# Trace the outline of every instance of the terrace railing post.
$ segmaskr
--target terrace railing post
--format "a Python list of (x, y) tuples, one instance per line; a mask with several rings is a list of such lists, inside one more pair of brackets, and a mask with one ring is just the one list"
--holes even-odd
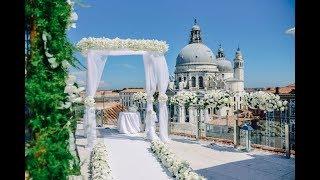
[(197, 107), (197, 127), (196, 140), (199, 141), (201, 135), (200, 122), (201, 122), (200, 115), (200, 107), (197, 106), (196, 109)]
[(237, 117), (234, 124), (234, 143), (235, 147), (238, 147), (240, 144), (240, 129), (238, 125), (238, 122), (239, 114), (237, 114)]
[(287, 122), (285, 125), (285, 147), (286, 157), (289, 158), (290, 158), (290, 138), (289, 125)]

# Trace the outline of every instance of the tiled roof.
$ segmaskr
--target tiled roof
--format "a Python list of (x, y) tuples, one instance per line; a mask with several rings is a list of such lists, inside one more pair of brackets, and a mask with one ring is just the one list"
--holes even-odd
[(126, 89), (119, 92), (131, 92), (135, 93), (136, 92), (144, 92), (146, 91), (142, 88), (136, 88), (132, 89)]

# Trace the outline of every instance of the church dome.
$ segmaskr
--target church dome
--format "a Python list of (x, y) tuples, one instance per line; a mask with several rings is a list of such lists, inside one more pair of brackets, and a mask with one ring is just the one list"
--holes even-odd
[(214, 64), (215, 57), (212, 51), (205, 45), (201, 43), (193, 43), (189, 44), (182, 49), (178, 55), (176, 63), (176, 66), (184, 64)]
[(224, 58), (218, 58), (216, 62), (218, 69), (221, 72), (228, 73), (232, 73), (233, 71), (232, 65), (231, 61), (228, 60)]
[(222, 47), (220, 43), (216, 58), (217, 59), (216, 63), (219, 71), (223, 73), (232, 73), (233, 68), (232, 67), (232, 63), (228, 60), (226, 59), (223, 48)]

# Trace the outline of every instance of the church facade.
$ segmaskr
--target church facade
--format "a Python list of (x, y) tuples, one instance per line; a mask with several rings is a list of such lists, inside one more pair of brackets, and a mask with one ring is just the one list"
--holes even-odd
[[(218, 110), (210, 108), (209, 109), (205, 109), (200, 112), (200, 116), (203, 122), (209, 121), (214, 116), (218, 116), (222, 118), (232, 115), (234, 111), (243, 108), (244, 78), (244, 61), (239, 46), (235, 53), (233, 63), (227, 59), (221, 44), (215, 55), (202, 41), (200, 26), (195, 22), (192, 28), (190, 34), (189, 44), (182, 48), (176, 59), (176, 63), (174, 75), (170, 76), (170, 80), (168, 96), (171, 96), (180, 91), (191, 91), (196, 92), (199, 94), (203, 94), (207, 91), (217, 89), (229, 91), (233, 93), (234, 107), (228, 107)], [(170, 117), (172, 122), (178, 122), (182, 123), (187, 122), (196, 122), (197, 113), (195, 109), (182, 107), (178, 107), (177, 105), (172, 105), (169, 107)]]

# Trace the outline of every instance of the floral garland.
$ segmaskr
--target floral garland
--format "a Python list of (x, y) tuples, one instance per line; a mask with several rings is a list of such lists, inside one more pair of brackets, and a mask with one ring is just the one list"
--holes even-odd
[[(50, 62), (50, 67), (53, 69), (57, 68), (59, 65), (59, 64), (56, 60), (56, 58), (52, 57), (54, 56), (47, 51), (49, 51), (47, 45), (48, 40), (51, 40), (51, 35), (45, 31), (43, 31), (42, 38), (42, 39), (44, 43), (45, 55), (47, 57), (49, 64)], [(71, 66), (70, 64), (67, 60), (63, 60), (61, 63), (63, 68), (66, 69), (67, 69)]]
[(165, 94), (160, 93), (158, 99), (159, 102), (162, 103), (166, 103), (168, 99), (168, 96)]
[(181, 106), (188, 105), (186, 106), (192, 105), (196, 105), (198, 103), (198, 99), (196, 93), (187, 91), (181, 91), (183, 92), (178, 92), (177, 94), (170, 98), (170, 104), (176, 104), (180, 106)]
[(136, 92), (138, 93), (134, 93), (132, 96), (132, 100), (137, 103), (146, 103), (147, 101), (147, 94), (143, 92)]
[(84, 105), (91, 107), (94, 107), (95, 103), (95, 101), (93, 97), (94, 96), (86, 96), (88, 97), (84, 98)]
[(74, 5), (75, 3), (70, 0), (67, 0), (67, 2), (70, 6), (71, 7), (71, 11), (69, 19), (69, 23), (67, 27), (67, 29), (74, 28), (76, 28), (76, 23), (74, 22), (78, 20), (78, 16), (76, 12), (74, 10)]
[(60, 109), (67, 109), (71, 107), (72, 103), (80, 103), (82, 102), (82, 98), (80, 96), (80, 92), (84, 91), (85, 89), (84, 87), (80, 87), (78, 88), (74, 85), (76, 80), (76, 76), (70, 75), (69, 75), (65, 81), (66, 85), (64, 90), (65, 91), (63, 92), (68, 94), (67, 99), (68, 97), (68, 101), (64, 103), (65, 102), (60, 102), (60, 107), (57, 108)]
[(89, 166), (90, 168), (90, 175), (92, 180), (112, 180), (113, 178), (111, 174), (111, 170), (109, 165), (107, 161), (108, 159), (108, 154), (106, 148), (106, 147), (102, 142), (98, 142), (93, 148), (93, 150), (91, 153), (91, 157)]
[(159, 53), (163, 54), (167, 52), (169, 47), (169, 46), (165, 41), (151, 40), (147, 40), (141, 39), (143, 40), (129, 39), (118, 39), (120, 38), (111, 39), (103, 37), (104, 38), (98, 38), (91, 37), (87, 38), (82, 38), (76, 45), (76, 46), (82, 54), (86, 55), (89, 49), (102, 50), (108, 49), (113, 50), (120, 50), (127, 49), (135, 51), (140, 51), (138, 50), (146, 51), (150, 51)]
[(89, 107), (94, 107), (95, 103), (95, 101), (93, 97), (91, 96), (87, 96), (84, 101), (84, 104)]
[(283, 111), (289, 107), (287, 107), (288, 103), (289, 102), (280, 100), (280, 96), (275, 94), (261, 91), (257, 91), (259, 92), (247, 93), (244, 94), (245, 104), (249, 107), (253, 109), (259, 109), (269, 111), (275, 111), (273, 110)]
[(180, 180), (203, 180), (207, 179), (203, 177), (199, 175), (192, 170), (188, 162), (179, 160), (178, 159), (175, 154), (169, 151), (169, 150), (162, 141), (152, 141), (151, 144), (151, 151), (155, 154), (157, 158), (170, 172), (175, 179)]
[(225, 92), (226, 91), (216, 90), (210, 90), (212, 91), (207, 91), (203, 98), (199, 101), (199, 105), (206, 107), (204, 108), (213, 107), (219, 109), (223, 107), (228, 107), (229, 105), (232, 106), (233, 104), (232, 99), (229, 93)]

